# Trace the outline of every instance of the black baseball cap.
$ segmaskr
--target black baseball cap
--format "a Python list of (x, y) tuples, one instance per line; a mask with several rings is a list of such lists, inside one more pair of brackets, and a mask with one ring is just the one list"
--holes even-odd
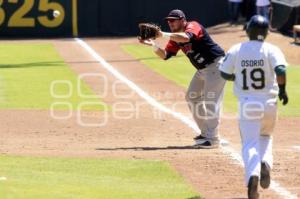
[(183, 11), (178, 9), (174, 9), (176, 10), (172, 10), (165, 19), (165, 20), (172, 19), (186, 19), (186, 17)]

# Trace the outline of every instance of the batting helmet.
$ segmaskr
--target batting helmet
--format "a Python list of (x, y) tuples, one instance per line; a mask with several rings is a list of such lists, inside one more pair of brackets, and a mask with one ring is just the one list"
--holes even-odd
[(265, 17), (258, 15), (254, 15), (250, 20), (247, 25), (246, 31), (248, 36), (250, 39), (251, 40), (256, 40), (263, 41), (267, 37), (269, 25), (269, 21)]

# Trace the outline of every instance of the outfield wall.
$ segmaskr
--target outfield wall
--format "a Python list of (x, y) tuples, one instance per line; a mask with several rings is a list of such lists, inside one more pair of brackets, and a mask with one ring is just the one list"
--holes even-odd
[[(69, 36), (76, 35), (76, 20), (77, 8), (72, 6), (76, 6), (77, 0), (0, 0), (0, 37), (38, 37), (61, 36), (65, 37)], [(56, 18), (53, 17), (53, 10), (57, 10), (62, 14)]]
[[(131, 36), (136, 35), (138, 31), (137, 26), (138, 22), (152, 22), (160, 24), (164, 30), (167, 28), (163, 19), (171, 9), (179, 8), (186, 12), (188, 19), (200, 21), (205, 26), (211, 26), (222, 22), (227, 19), (227, 0), (129, 0), (35, 0), (0, 0), (0, 37), (55, 37), (84, 36)], [(52, 15), (53, 10), (59, 10), (61, 15), (55, 19)]]
[(199, 20), (203, 25), (208, 26), (214, 25), (226, 21), (228, 14), (227, 6), (228, 0), (109, 0), (111, 1), (103, 0), (88, 0), (88, 4), (86, 0), (78, 0), (79, 31), (81, 35), (123, 36), (136, 35), (138, 30), (136, 25), (140, 22), (152, 22), (160, 24), (164, 30), (168, 27), (165, 26), (167, 25), (163, 19), (171, 9), (182, 9), (186, 14), (189, 20)]

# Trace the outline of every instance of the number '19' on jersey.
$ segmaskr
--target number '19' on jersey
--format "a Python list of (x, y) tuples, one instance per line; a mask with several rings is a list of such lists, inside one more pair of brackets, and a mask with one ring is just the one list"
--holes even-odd
[(228, 74), (235, 74), (234, 92), (237, 97), (250, 96), (271, 96), (269, 97), (277, 96), (278, 92), (278, 86), (276, 78), (275, 69), (277, 66), (282, 65), (286, 66), (287, 64), (285, 58), (283, 54), (279, 48), (271, 44), (265, 42), (255, 41), (250, 41), (242, 43), (236, 45), (231, 48), (220, 66), (220, 70)]

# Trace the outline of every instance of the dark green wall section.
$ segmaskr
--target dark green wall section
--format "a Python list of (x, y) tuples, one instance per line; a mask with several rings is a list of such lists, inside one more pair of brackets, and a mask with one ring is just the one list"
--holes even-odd
[(272, 3), (272, 8), (273, 6), (272, 12), (273, 12), (271, 24), (273, 29), (274, 28), (275, 28), (284, 33), (289, 34), (292, 36), (293, 25), (298, 24), (300, 23), (300, 0), (273, 0)]
[[(0, 0), (0, 37), (68, 37), (75, 34), (76, 15), (72, 12), (75, 10), (74, 2), (77, 4), (79, 36), (130, 36), (137, 35), (138, 30), (137, 25), (141, 22), (153, 22), (161, 25), (164, 30), (167, 30), (166, 24), (163, 19), (171, 9), (181, 9), (186, 13), (188, 20), (197, 20), (205, 26), (211, 26), (226, 21), (228, 15), (227, 8), (227, 0), (133, 0), (4, 0)], [(62, 10), (62, 15), (57, 18), (53, 18), (52, 14), (55, 9)]]
[(138, 30), (136, 25), (140, 22), (152, 22), (160, 24), (163, 29), (167, 30), (166, 24), (163, 19), (171, 9), (181, 9), (186, 13), (188, 20), (197, 20), (205, 26), (211, 26), (226, 21), (228, 15), (227, 4), (228, 0), (208, 0), (210, 1), (202, 0), (78, 0), (79, 34), (82, 36), (129, 36), (136, 35)]
[[(0, 37), (45, 37), (68, 36), (72, 36), (73, 31), (72, 28), (72, 0), (6, 0), (2, 0), (0, 3)], [(59, 17), (55, 18), (53, 16), (53, 10), (59, 10), (61, 14)]]

